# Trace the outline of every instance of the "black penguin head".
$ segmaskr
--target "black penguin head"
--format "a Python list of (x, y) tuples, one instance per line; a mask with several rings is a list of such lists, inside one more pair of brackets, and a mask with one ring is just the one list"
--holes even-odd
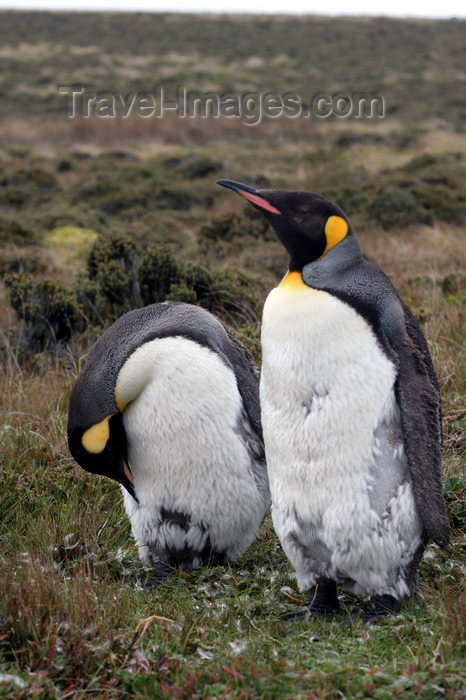
[(217, 183), (236, 192), (249, 201), (266, 216), (290, 256), (290, 271), (297, 270), (301, 272), (304, 266), (324, 256), (328, 250), (335, 246), (349, 235), (354, 235), (346, 216), (340, 208), (321, 195), (305, 191), (256, 190), (246, 185), (229, 180), (219, 180)]
[(78, 379), (72, 391), (69, 408), (68, 421), (68, 443), (71, 454), (81, 467), (92, 473), (103, 475), (113, 479), (125, 487), (133, 498), (138, 501), (135, 492), (131, 472), (127, 464), (127, 441), (121, 414), (115, 407), (115, 414), (99, 410), (97, 406), (87, 401), (83, 383)]

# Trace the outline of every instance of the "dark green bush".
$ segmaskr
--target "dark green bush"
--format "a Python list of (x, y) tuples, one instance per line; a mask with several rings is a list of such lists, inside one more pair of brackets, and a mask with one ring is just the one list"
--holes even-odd
[(131, 221), (131, 238), (136, 241), (140, 245), (142, 249), (153, 244), (164, 245), (169, 244), (175, 249), (183, 249), (192, 242), (192, 237), (187, 231), (185, 227), (176, 216), (176, 212), (171, 212), (168, 210), (161, 211), (154, 206), (154, 209)]
[(190, 263), (183, 269), (183, 277), (189, 289), (192, 289), (195, 293), (197, 302), (204, 306), (206, 308), (210, 308), (212, 289), (214, 282), (213, 272), (205, 267), (196, 263)]
[(229, 242), (240, 236), (247, 235), (257, 238), (262, 238), (266, 237), (268, 233), (273, 237), (270, 226), (264, 216), (252, 208), (247, 208), (242, 216), (235, 213), (227, 213), (214, 218), (209, 223), (202, 226), (199, 232), (200, 237), (212, 241), (220, 239)]
[(10, 243), (21, 245), (29, 245), (35, 242), (36, 238), (33, 232), (25, 228), (18, 222), (16, 220), (0, 217), (0, 244), (3, 245)]
[(57, 184), (55, 177), (49, 172), (36, 168), (26, 168), (21, 167), (3, 176), (0, 183), (5, 187), (25, 187), (29, 185), (36, 189), (43, 191), (54, 189)]
[(136, 251), (136, 247), (129, 237), (119, 234), (111, 233), (107, 235), (99, 237), (94, 244), (88, 255), (86, 263), (87, 271), (91, 279), (97, 275), (99, 266), (106, 263), (110, 260), (118, 260), (124, 271), (128, 272), (134, 268), (134, 259)]
[(147, 194), (139, 190), (127, 190), (123, 191), (118, 191), (111, 194), (101, 200), (98, 207), (100, 211), (109, 216), (115, 216), (126, 210), (140, 207), (144, 207), (148, 199)]
[(44, 274), (49, 267), (48, 253), (44, 249), (37, 246), (24, 246), (18, 247), (14, 245), (7, 246), (0, 248), (0, 276), (22, 272), (26, 272), (36, 274)]
[(185, 280), (184, 282), (177, 284), (176, 283), (171, 285), (169, 294), (167, 294), (166, 299), (171, 300), (188, 303), (195, 304), (197, 303), (197, 297), (195, 291), (187, 286)]
[(134, 154), (130, 152), (126, 151), (110, 151), (103, 154), (103, 157), (119, 161), (135, 162), (140, 159)]
[(213, 240), (221, 239), (223, 240), (230, 241), (238, 234), (240, 217), (235, 213), (227, 213), (215, 218), (209, 223), (202, 226), (199, 233), (202, 238)]
[(365, 212), (368, 205), (371, 200), (370, 193), (362, 187), (344, 187), (340, 189), (334, 187), (326, 193), (327, 198), (333, 201), (341, 207), (350, 218), (358, 213)]
[(87, 177), (74, 188), (73, 204), (77, 204), (83, 201), (94, 203), (100, 199), (114, 194), (116, 195), (120, 192), (120, 188), (117, 183), (113, 182), (108, 175), (101, 174), (97, 174), (97, 176), (91, 177)]
[(247, 321), (257, 321), (258, 315), (258, 301), (257, 296), (258, 282), (249, 275), (240, 271), (236, 268), (224, 268), (212, 271), (212, 281), (207, 304), (201, 300), (201, 304), (227, 321), (234, 324), (243, 323)]
[(219, 159), (206, 156), (198, 156), (194, 155), (183, 158), (175, 158), (167, 159), (164, 163), (165, 168), (171, 170), (175, 171), (178, 176), (184, 179), (191, 180), (204, 177), (215, 174), (221, 170), (223, 165)]
[(81, 326), (82, 312), (75, 293), (60, 283), (47, 278), (38, 281), (31, 274), (24, 273), (4, 276), (4, 281), (7, 286), (11, 305), (15, 310), (22, 324), (20, 331), (20, 349), (23, 353), (28, 355), (42, 352), (46, 349), (53, 349), (70, 338)]
[(187, 210), (194, 204), (200, 204), (200, 199), (196, 195), (182, 188), (171, 187), (169, 188), (164, 187), (156, 190), (153, 196), (154, 205), (156, 203), (159, 208), (182, 210)]
[(92, 320), (113, 319), (130, 309), (141, 305), (141, 299), (138, 276), (139, 254), (134, 244), (128, 237), (121, 234), (111, 233), (97, 239), (88, 254), (85, 273), (79, 276), (77, 288), (79, 298), (84, 307), (86, 312)]
[(402, 227), (417, 223), (431, 224), (433, 220), (432, 216), (408, 189), (403, 189), (392, 187), (379, 191), (368, 205), (367, 210), (370, 216), (376, 224), (387, 230), (393, 228)]
[(147, 304), (172, 299), (198, 304), (227, 320), (237, 322), (246, 318), (255, 320), (257, 316), (256, 281), (249, 276), (234, 269), (211, 270), (197, 264), (184, 264), (176, 260), (174, 254), (164, 246), (152, 246), (146, 250), (142, 258), (139, 270), (139, 277), (143, 302)]
[(442, 291), (445, 295), (454, 295), (466, 289), (466, 275), (462, 275), (457, 273), (450, 273), (444, 277), (440, 283)]
[(452, 189), (439, 185), (435, 185), (427, 183), (419, 183), (414, 186), (411, 191), (416, 199), (433, 218), (452, 223), (460, 224), (464, 222), (466, 218), (466, 191)]
[(10, 187), (5, 189), (0, 195), (0, 206), (5, 206), (14, 207), (18, 209), (22, 207), (26, 202), (30, 198), (28, 194), (25, 190), (18, 188)]
[(416, 173), (432, 166), (438, 162), (438, 158), (428, 153), (423, 153), (423, 154), (414, 158), (407, 163), (402, 167), (402, 170), (407, 173)]
[(67, 172), (71, 170), (72, 168), (72, 164), (70, 160), (66, 159), (62, 159), (58, 162), (57, 167), (57, 171), (60, 172)]
[(164, 246), (151, 246), (143, 254), (139, 268), (139, 280), (142, 299), (145, 305), (151, 303), (165, 300), (170, 293), (172, 285), (178, 285), (183, 277), (183, 272), (172, 251)]

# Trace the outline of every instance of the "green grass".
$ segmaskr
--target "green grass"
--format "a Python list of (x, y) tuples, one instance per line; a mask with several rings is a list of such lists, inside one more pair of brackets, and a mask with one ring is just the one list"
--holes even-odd
[[(178, 572), (153, 590), (141, 587), (151, 576), (139, 562), (116, 484), (83, 472), (68, 455), (65, 436), (67, 402), (80, 360), (71, 356), (51, 363), (44, 355), (36, 359), (36, 369), (19, 371), (7, 363), (0, 377), (3, 422), (0, 435), (2, 480), (0, 495), (1, 526), (0, 633), (0, 682), (5, 697), (112, 697), (293, 698), (459, 698), (462, 687), (465, 609), (462, 594), (462, 564), (464, 560), (464, 475), (461, 464), (464, 366), (451, 350), (458, 329), (457, 306), (429, 277), (421, 279), (407, 287), (413, 307), (422, 302), (444, 396), (445, 468), (454, 539), (447, 552), (431, 545), (421, 566), (421, 593), (395, 616), (372, 627), (365, 627), (360, 618), (368, 603), (345, 594), (342, 615), (333, 621), (281, 622), (278, 615), (303, 603), (268, 517), (256, 541), (239, 561), (225, 568), (205, 569), (190, 573)], [(242, 338), (253, 347), (257, 342), (257, 327)], [(449, 236), (444, 256), (456, 248), (456, 236)], [(385, 242), (384, 255), (392, 257)], [(443, 260), (436, 260), (441, 273)]]
[[(176, 574), (153, 590), (140, 589), (148, 574), (138, 561), (116, 485), (81, 472), (67, 455), (63, 437), (64, 413), (71, 380), (63, 371), (51, 372), (47, 387), (39, 374), (23, 377), (12, 371), (2, 378), (3, 395), (10, 400), (5, 431), (13, 435), (3, 456), (0, 537), (2, 553), (0, 589), (1, 624), (0, 629), (1, 671), (24, 679), (27, 692), (36, 697), (91, 696), (127, 697), (134, 693), (155, 697), (208, 697), (251, 698), (301, 697), (454, 698), (461, 687), (461, 640), (464, 611), (460, 604), (461, 536), (458, 532), (448, 553), (431, 546), (421, 567), (422, 593), (393, 618), (373, 627), (365, 627), (360, 620), (364, 602), (345, 595), (341, 620), (282, 623), (277, 615), (296, 606), (303, 597), (297, 592), (290, 570), (268, 518), (257, 540), (235, 565)], [(18, 688), (5, 682), (3, 694), (18, 697)], [(15, 411), (23, 396), (28, 398), (28, 411)]]

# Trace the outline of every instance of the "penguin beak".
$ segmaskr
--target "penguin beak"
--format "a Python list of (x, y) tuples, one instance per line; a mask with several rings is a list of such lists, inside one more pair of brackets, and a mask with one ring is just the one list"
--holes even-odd
[(120, 480), (120, 484), (124, 487), (137, 503), (139, 504), (139, 501), (136, 495), (134, 487), (134, 480), (130, 469), (128, 464), (127, 464), (126, 460), (123, 460), (123, 465), (124, 475), (122, 479)]
[(227, 179), (222, 179), (215, 183), (230, 189), (239, 194), (257, 207), (271, 213), (281, 215), (280, 211), (272, 205), (265, 199), (259, 195), (255, 189), (247, 185)]
[(133, 485), (129, 479), (125, 476), (119, 480), (119, 483), (125, 488), (135, 501), (139, 504), (139, 501), (135, 492), (135, 490)]

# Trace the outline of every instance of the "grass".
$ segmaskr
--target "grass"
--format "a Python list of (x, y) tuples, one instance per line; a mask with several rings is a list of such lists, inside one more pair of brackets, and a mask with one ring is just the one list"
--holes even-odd
[[(372, 19), (232, 18), (1, 12), (0, 31), (1, 102), (0, 147), (0, 276), (30, 273), (43, 288), (73, 293), (80, 316), (71, 338), (34, 354), (22, 345), (27, 329), (11, 307), (8, 289), (0, 280), (0, 552), (0, 696), (7, 698), (118, 698), (133, 697), (226, 699), (459, 698), (464, 694), (464, 542), (465, 508), (464, 433), (466, 374), (464, 349), (466, 153), (462, 113), (457, 98), (464, 75), (460, 46), (463, 23)], [(387, 272), (420, 321), (432, 353), (442, 392), (446, 496), (455, 537), (448, 551), (429, 546), (422, 564), (420, 593), (394, 616), (373, 627), (362, 626), (361, 614), (368, 602), (344, 594), (342, 615), (331, 621), (281, 623), (277, 615), (303, 603), (268, 516), (254, 545), (232, 566), (177, 573), (155, 589), (144, 587), (150, 574), (139, 561), (116, 484), (83, 472), (69, 456), (65, 437), (69, 392), (92, 342), (123, 306), (112, 297), (118, 285), (126, 290), (141, 262), (164, 258), (172, 295), (193, 295), (194, 283), (210, 284), (204, 303), (212, 303), (260, 360), (260, 312), (266, 293), (286, 271), (287, 257), (272, 232), (238, 199), (213, 184), (223, 176), (259, 186), (320, 191), (345, 207), (367, 255)], [(319, 89), (373, 88), (387, 93), (388, 117), (376, 124), (274, 120), (252, 128), (230, 121), (162, 119), (155, 125), (146, 121), (65, 120), (54, 85), (86, 80), (97, 89), (145, 89), (157, 79), (198, 89), (275, 90), (304, 92), (302, 76)], [(151, 277), (151, 262), (141, 292), (149, 297), (165, 278)], [(82, 302), (85, 291), (94, 289), (97, 321)], [(375, 64), (370, 49), (375, 43), (388, 60)], [(239, 300), (248, 300), (247, 313), (232, 313)], [(111, 264), (114, 276), (100, 280)]]
[(255, 542), (238, 562), (228, 567), (176, 574), (153, 591), (140, 588), (147, 575), (137, 557), (116, 485), (80, 471), (68, 456), (64, 436), (65, 412), (72, 376), (57, 367), (44, 376), (7, 370), (0, 379), (6, 420), (3, 430), (2, 498), (0, 605), (1, 672), (17, 680), (3, 681), (4, 697), (128, 697), (277, 698), (295, 697), (456, 698), (462, 687), (462, 637), (465, 610), (461, 603), (461, 536), (458, 531), (448, 553), (430, 546), (421, 568), (422, 584), (420, 595), (393, 618), (373, 627), (365, 627), (359, 618), (365, 603), (344, 595), (341, 620), (283, 623), (277, 616), (302, 601), (268, 518)]

